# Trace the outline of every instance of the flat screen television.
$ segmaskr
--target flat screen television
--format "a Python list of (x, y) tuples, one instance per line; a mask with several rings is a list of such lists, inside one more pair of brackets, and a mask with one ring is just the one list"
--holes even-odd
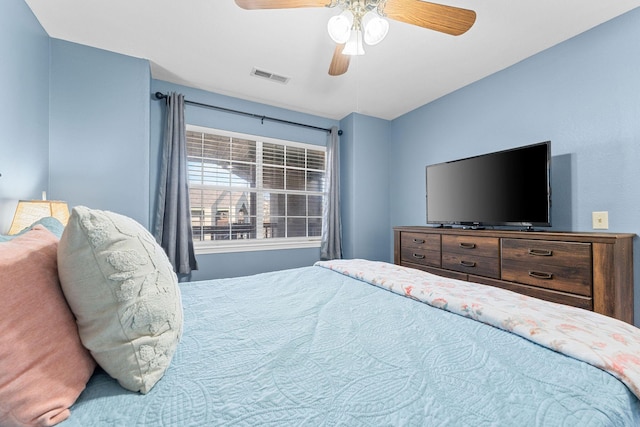
[(551, 195), (550, 170), (551, 166), (550, 141), (448, 162), (426, 166), (427, 224), (455, 224), (479, 228), (486, 225), (494, 226), (551, 227)]

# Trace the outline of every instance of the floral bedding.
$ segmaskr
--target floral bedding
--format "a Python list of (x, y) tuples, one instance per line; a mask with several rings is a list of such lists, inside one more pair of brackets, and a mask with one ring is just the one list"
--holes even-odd
[(640, 399), (640, 329), (624, 322), (582, 309), (544, 301), (499, 288), (446, 278), (418, 270), (387, 263), (364, 260), (319, 261), (316, 265), (330, 269), (435, 307), (479, 321), (513, 333), (553, 350), (583, 361), (610, 373), (623, 382)]

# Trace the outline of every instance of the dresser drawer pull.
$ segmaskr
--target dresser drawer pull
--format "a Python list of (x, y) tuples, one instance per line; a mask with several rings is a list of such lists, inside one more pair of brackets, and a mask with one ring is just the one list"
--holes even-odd
[(538, 279), (548, 280), (552, 279), (552, 276), (554, 276), (550, 273), (539, 272), (533, 271), (529, 271), (528, 274), (531, 277)]
[(553, 252), (550, 250), (532, 249), (528, 249), (528, 253), (529, 255), (540, 256), (552, 256)]
[(475, 262), (471, 262), (462, 260), (460, 261), (460, 265), (461, 265), (465, 267), (475, 267), (476, 265), (476, 263)]
[(423, 254), (421, 254), (413, 253), (413, 258), (420, 259), (425, 259), (425, 255)]
[(459, 247), (461, 248), (468, 249), (474, 249), (476, 246), (476, 244), (472, 243), (467, 243), (461, 242), (463, 243), (459, 243)]
[(425, 240), (423, 239), (414, 238), (413, 241), (415, 243), (420, 244), (424, 244), (425, 242)]

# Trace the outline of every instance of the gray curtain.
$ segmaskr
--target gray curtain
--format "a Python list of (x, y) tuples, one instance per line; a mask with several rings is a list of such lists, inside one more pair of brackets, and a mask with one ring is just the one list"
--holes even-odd
[(331, 129), (327, 147), (326, 182), (328, 194), (323, 209), (323, 221), (321, 241), (321, 255), (321, 260), (342, 259), (342, 232), (340, 212), (340, 159), (339, 154), (340, 150), (338, 128), (334, 126)]
[(184, 119), (184, 95), (172, 93), (166, 98), (166, 118), (158, 195), (158, 208), (156, 213), (155, 230), (155, 238), (165, 251), (177, 274), (189, 274), (193, 270), (197, 270), (197, 264), (194, 251), (192, 233), (188, 186), (186, 142), (186, 131)]

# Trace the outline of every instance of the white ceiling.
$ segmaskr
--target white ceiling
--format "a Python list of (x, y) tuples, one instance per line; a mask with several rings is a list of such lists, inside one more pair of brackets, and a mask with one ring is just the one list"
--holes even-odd
[[(344, 75), (332, 78), (327, 73), (335, 45), (328, 36), (326, 26), (328, 19), (337, 13), (336, 9), (318, 8), (275, 10), (242, 10), (231, 0), (25, 0), (49, 35), (56, 38), (149, 60), (153, 78), (258, 102), (340, 120), (351, 112), (387, 119), (392, 119), (639, 6), (640, 0), (447, 0), (444, 4), (476, 10), (477, 21), (467, 33), (454, 37), (392, 20), (387, 38), (374, 47), (365, 46), (366, 55), (352, 58), (349, 71)], [(253, 67), (289, 77), (291, 82), (284, 84), (249, 76)]]

